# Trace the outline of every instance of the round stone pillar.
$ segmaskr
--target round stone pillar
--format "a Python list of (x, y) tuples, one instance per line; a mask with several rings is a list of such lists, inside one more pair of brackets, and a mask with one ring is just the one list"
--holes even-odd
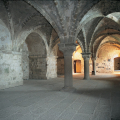
[(84, 80), (90, 80), (89, 73), (89, 65), (90, 53), (82, 53), (82, 56), (84, 60)]
[(96, 75), (96, 58), (92, 58), (92, 64), (93, 68), (92, 75)]
[(64, 78), (65, 76), (64, 83), (64, 87), (67, 88), (72, 88), (73, 87), (73, 83), (72, 70), (72, 55), (69, 55), (69, 52), (68, 55), (64, 55), (64, 72), (65, 72), (64, 76), (65, 74)]
[(62, 44), (58, 44), (60, 50), (63, 52), (64, 56), (64, 85), (63, 90), (68, 91), (73, 91), (74, 90), (73, 86), (73, 82), (72, 69), (72, 55), (73, 53), (76, 49), (76, 44), (64, 44), (60, 43)]

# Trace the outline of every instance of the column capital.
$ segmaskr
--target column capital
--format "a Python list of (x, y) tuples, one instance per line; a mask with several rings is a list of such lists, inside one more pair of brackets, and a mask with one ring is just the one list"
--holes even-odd
[(77, 44), (76, 43), (72, 43), (64, 44), (66, 43), (62, 43), (58, 44), (60, 51), (62, 51), (65, 57), (66, 56), (72, 56), (72, 54), (76, 49)]
[(93, 57), (90, 59), (95, 60), (97, 59), (97, 57)]
[(81, 53), (83, 58), (90, 58), (91, 57), (91, 53)]

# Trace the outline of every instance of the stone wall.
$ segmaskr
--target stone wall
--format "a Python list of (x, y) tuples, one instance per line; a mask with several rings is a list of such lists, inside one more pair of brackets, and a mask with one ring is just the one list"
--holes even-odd
[(119, 70), (120, 72), (120, 57), (116, 57), (115, 59), (114, 57), (114, 70)]
[(16, 86), (24, 84), (23, 83), (23, 74), (21, 60), (22, 54), (19, 52), (14, 52), (12, 51), (13, 47), (13, 41), (11, 39), (11, 35), (8, 28), (6, 26), (2, 21), (0, 18), (0, 89), (3, 89)]
[(57, 74), (60, 75), (64, 75), (64, 55), (63, 54), (59, 49), (58, 47), (57, 54), (58, 58), (57, 59)]
[(0, 89), (3, 89), (16, 86), (24, 84), (23, 83), (23, 74), (21, 62), (21, 54), (16, 52), (11, 52), (13, 53), (0, 53)]
[(30, 69), (29, 74), (29, 78), (32, 79), (46, 79), (47, 66), (46, 65), (46, 58), (43, 58), (39, 56), (29, 56), (29, 71)]
[(57, 60), (57, 74), (60, 75), (64, 75), (64, 58), (63, 57), (59, 57)]
[(112, 58), (107, 59), (103, 58), (105, 59), (99, 58), (96, 60), (96, 72), (101, 73), (110, 73), (114, 72), (114, 63)]
[(114, 72), (114, 58), (119, 57), (120, 55), (120, 49), (116, 46), (115, 45), (113, 46), (109, 44), (107, 44), (103, 46), (99, 49), (97, 56), (96, 63), (96, 72), (101, 73), (110, 73)]
[(12, 47), (12, 42), (9, 30), (8, 29), (1, 20), (0, 18), (0, 51), (11, 51)]

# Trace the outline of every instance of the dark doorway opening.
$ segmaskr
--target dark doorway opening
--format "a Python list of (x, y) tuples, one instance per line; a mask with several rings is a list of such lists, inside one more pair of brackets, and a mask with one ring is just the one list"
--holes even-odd
[(74, 73), (81, 73), (81, 60), (75, 60), (74, 63)]

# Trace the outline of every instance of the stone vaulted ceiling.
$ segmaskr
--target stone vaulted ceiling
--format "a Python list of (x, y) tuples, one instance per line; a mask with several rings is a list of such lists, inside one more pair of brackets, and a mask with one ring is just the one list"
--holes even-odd
[[(62, 43), (66, 44), (71, 43), (75, 43), (76, 41), (77, 40), (81, 47), (83, 52), (95, 52), (99, 47), (103, 39), (109, 36), (113, 37), (113, 38), (119, 42), (120, 42), (119, 33), (120, 35), (120, 1), (118, 0), (13, 0), (1, 0), (0, 3), (0, 18), (3, 22), (10, 32), (12, 41), (13, 50), (17, 50), (16, 46), (20, 46), (24, 42), (26, 38), (31, 32), (35, 31), (40, 33), (41, 37), (45, 40), (47, 45), (53, 47), (60, 41)], [(51, 38), (52, 35), (52, 40)]]

